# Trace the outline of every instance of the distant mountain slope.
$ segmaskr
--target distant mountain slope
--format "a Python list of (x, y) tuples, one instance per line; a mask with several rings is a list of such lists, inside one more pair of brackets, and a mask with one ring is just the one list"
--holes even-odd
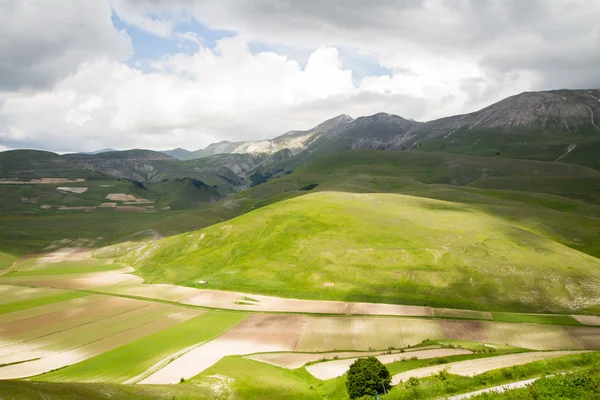
[(0, 152), (0, 178), (20, 179), (45, 178), (60, 178), (75, 179), (79, 178), (88, 179), (98, 179), (103, 177), (103, 173), (90, 171), (77, 164), (57, 154), (45, 151), (31, 150), (12, 150), (10, 151)]
[[(9, 169), (50, 172), (56, 170), (56, 174), (66, 174), (65, 169), (86, 170), (139, 181), (153, 181), (189, 177), (220, 187), (224, 193), (231, 193), (289, 172), (298, 167), (337, 153), (355, 149), (368, 149), (406, 151), (430, 151), (493, 157), (526, 159), (579, 164), (600, 170), (600, 90), (559, 90), (543, 92), (528, 92), (510, 97), (476, 112), (444, 118), (424, 123), (405, 119), (397, 115), (382, 113), (353, 119), (346, 115), (340, 115), (305, 131), (290, 131), (271, 140), (236, 142), (225, 141), (213, 144), (204, 149), (192, 152), (180, 148), (165, 152), (145, 150), (112, 151), (95, 154), (67, 154), (62, 157), (54, 155), (54, 164), (43, 167), (21, 167), (20, 161), (0, 172), (0, 177), (12, 176)], [(61, 159), (69, 164), (55, 164)], [(33, 160), (39, 164), (40, 160), (37, 155)]]
[(322, 135), (327, 134), (353, 119), (346, 115), (341, 115), (324, 122), (307, 131), (291, 131), (286, 133), (271, 140), (251, 141), (236, 142), (224, 141), (211, 144), (204, 149), (198, 150), (192, 153), (192, 158), (202, 158), (217, 154), (257, 154), (259, 153), (272, 154), (284, 149), (288, 149), (294, 154), (298, 153), (306, 148)]
[(474, 113), (444, 118), (424, 124), (418, 133), (420, 137), (416, 142), (420, 150), (441, 151), (465, 154), (566, 162), (588, 166), (600, 170), (600, 90), (559, 90), (546, 92), (529, 92), (510, 97)]
[(192, 153), (194, 153), (190, 151), (182, 148), (178, 148), (174, 149), (161, 152), (169, 156), (180, 160), (187, 160), (193, 158)]
[(425, 124), (424, 128), (447, 135), (462, 131), (485, 129), (492, 129), (498, 132), (529, 132), (575, 134), (600, 136), (600, 90), (555, 90), (557, 91), (526, 92), (506, 98), (483, 109), (469, 114), (453, 116), (432, 121)]
[(558, 90), (542, 92), (526, 92), (510, 97), (476, 112), (444, 118), (424, 123), (405, 119), (397, 115), (382, 113), (355, 119), (342, 115), (327, 121), (308, 131), (289, 132), (269, 141), (247, 142), (222, 142), (216, 143), (194, 153), (193, 157), (204, 157), (208, 155), (222, 153), (271, 153), (283, 148), (289, 148), (294, 156), (280, 165), (275, 166), (274, 170), (290, 169), (338, 152), (356, 149), (443, 151), (455, 153), (566, 162), (578, 164), (600, 169), (600, 90)]
[(90, 152), (79, 152), (79, 154), (99, 154), (108, 152), (112, 152), (117, 151), (117, 150), (110, 148), (105, 148), (103, 149), (102, 149)]
[(121, 178), (125, 178), (140, 181), (150, 181), (163, 179), (162, 174), (164, 169), (175, 168), (177, 160), (163, 153), (149, 150), (144, 150), (136, 149), (134, 150), (107, 152), (93, 155), (89, 154), (69, 154), (63, 155), (63, 158), (89, 170), (101, 172)]

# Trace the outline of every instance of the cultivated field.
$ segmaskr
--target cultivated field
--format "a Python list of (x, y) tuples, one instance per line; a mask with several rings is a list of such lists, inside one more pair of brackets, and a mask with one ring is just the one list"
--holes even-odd
[[(121, 383), (136, 383), (157, 371), (163, 368), (173, 360), (221, 334), (244, 318), (242, 314), (208, 312), (188, 320), (182, 318), (182, 322), (133, 342), (104, 353), (72, 366), (57, 371), (42, 375), (36, 379), (44, 381), (108, 382)], [(187, 313), (195, 314), (189, 309)], [(202, 314), (196, 311), (195, 315)]]
[(526, 364), (535, 361), (553, 358), (578, 353), (576, 352), (555, 351), (557, 352), (538, 352), (503, 355), (499, 356), (458, 362), (417, 369), (392, 376), (392, 383), (397, 384), (407, 380), (411, 377), (419, 378), (429, 376), (437, 373), (442, 370), (447, 369), (449, 373), (458, 375), (471, 376), (488, 371), (511, 366)]
[(171, 306), (129, 299), (93, 295), (79, 300), (88, 300), (82, 304), (78, 302), (66, 304), (64, 309), (17, 320), (0, 324), (0, 333), (2, 338), (0, 348), (0, 378), (5, 379), (20, 378), (39, 374), (84, 360), (174, 325), (198, 315), (198, 311), (181, 309)]

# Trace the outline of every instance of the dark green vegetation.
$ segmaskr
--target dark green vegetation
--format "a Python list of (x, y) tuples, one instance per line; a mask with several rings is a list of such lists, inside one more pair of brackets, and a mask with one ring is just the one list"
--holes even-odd
[(391, 375), (387, 368), (375, 357), (358, 358), (350, 367), (347, 373), (346, 387), (350, 398), (355, 399), (364, 396), (370, 396), (387, 393), (391, 387)]
[(82, 178), (85, 179), (100, 179), (104, 177), (104, 174), (88, 171), (83, 169), (74, 163), (54, 153), (34, 150), (16, 150), (10, 151), (0, 152), (0, 178), (20, 180), (48, 177), (72, 179)]

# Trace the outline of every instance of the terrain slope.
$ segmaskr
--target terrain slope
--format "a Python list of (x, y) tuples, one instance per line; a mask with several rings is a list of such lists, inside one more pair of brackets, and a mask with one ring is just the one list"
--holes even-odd
[[(179, 235), (140, 245), (120, 259), (132, 265), (147, 282), (159, 282), (198, 286), (198, 281), (208, 281), (211, 288), (234, 290), (302, 298), (321, 298), (494, 310), (571, 312), (597, 310), (600, 296), (600, 261), (529, 230), (495, 217), (468, 205), (395, 194), (357, 194), (333, 192), (320, 192), (279, 202), (196, 232)], [(131, 244), (113, 249), (113, 254), (132, 250)]]

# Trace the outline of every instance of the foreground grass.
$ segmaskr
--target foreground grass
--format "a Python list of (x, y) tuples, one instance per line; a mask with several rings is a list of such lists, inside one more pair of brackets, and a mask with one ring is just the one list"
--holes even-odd
[(315, 378), (304, 369), (290, 370), (236, 356), (224, 358), (216, 364), (185, 383), (203, 387), (220, 387), (214, 398), (221, 399), (237, 398), (242, 399), (259, 399), (288, 400), (321, 399), (326, 398), (331, 400), (342, 399), (347, 399), (347, 395), (344, 380), (340, 378), (328, 381), (321, 381)]
[(171, 400), (195, 400), (214, 399), (210, 389), (186, 385), (165, 385), (161, 386), (149, 385), (128, 385), (93, 383), (58, 383), (15, 381), (0, 381), (0, 393), (5, 400), (29, 400), (33, 399), (56, 400)]
[(168, 357), (188, 348), (213, 339), (243, 319), (245, 315), (240, 313), (208, 312), (197, 317), (102, 354), (71, 366), (39, 376), (35, 380), (62, 382), (84, 382), (88, 381), (101, 382), (124, 383), (130, 380), (137, 381), (142, 380), (145, 376), (147, 371), (161, 361), (168, 361)]
[[(233, 399), (291, 399), (296, 400), (315, 399), (344, 400), (348, 398), (345, 386), (345, 376), (327, 381), (319, 381), (303, 369), (289, 370), (236, 356), (225, 358), (195, 377), (180, 385), (127, 385), (88, 383), (60, 383), (17, 381), (0, 381), (0, 391), (4, 398), (15, 400), (42, 398), (49, 400), (115, 400), (131, 399), (135, 400), (158, 399), (172, 400)], [(400, 384), (393, 388), (390, 393), (379, 398), (393, 400), (439, 399), (460, 393), (466, 393), (483, 388), (549, 374), (594, 368), (600, 364), (600, 353), (589, 353), (569, 356), (491, 371), (472, 377), (465, 377), (447, 374), (439, 374), (431, 377), (414, 380), (409, 384)], [(547, 398), (554, 399), (554, 397), (506, 397), (510, 399), (525, 398)], [(596, 397), (573, 397), (565, 396), (564, 398), (584, 399)]]
[(600, 261), (557, 243), (549, 238), (524, 229), (462, 204), (391, 194), (353, 194), (334, 192), (320, 192), (277, 203), (194, 233), (175, 236), (141, 246), (122, 258), (123, 262), (133, 265), (145, 281), (198, 286), (199, 279), (208, 281), (211, 288), (277, 295), (286, 297), (396, 303), (441, 307), (526, 312), (539, 311), (593, 312), (597, 306), (594, 301), (582, 302), (576, 299), (598, 299), (600, 283)]

